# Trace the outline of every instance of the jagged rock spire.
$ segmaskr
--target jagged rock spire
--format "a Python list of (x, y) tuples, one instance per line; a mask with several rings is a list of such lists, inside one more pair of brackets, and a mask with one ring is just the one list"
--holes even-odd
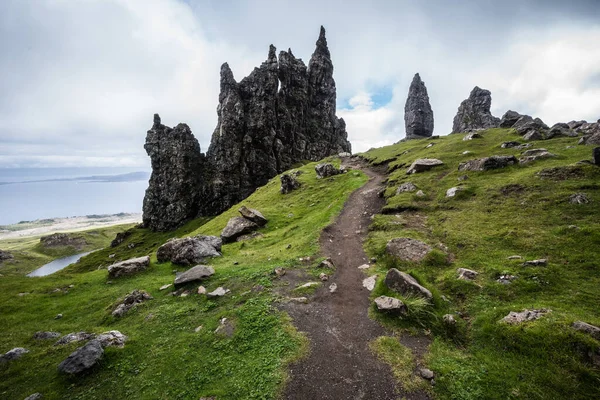
[(407, 139), (415, 139), (427, 137), (431, 137), (434, 129), (434, 119), (426, 87), (424, 83), (421, 79), (419, 73), (416, 73), (410, 86), (405, 108), (405, 127)]
[(453, 128), (452, 133), (465, 132), (481, 129), (493, 128), (499, 126), (500, 119), (492, 115), (490, 111), (491, 105), (491, 91), (475, 86), (471, 92), (468, 99), (464, 100), (459, 107), (456, 115), (453, 121)]

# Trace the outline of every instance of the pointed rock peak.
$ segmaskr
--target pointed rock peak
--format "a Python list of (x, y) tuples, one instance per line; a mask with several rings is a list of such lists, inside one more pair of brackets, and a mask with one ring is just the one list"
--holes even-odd
[(292, 56), (294, 56), (291, 49), (292, 48), (288, 48), (288, 53)]
[(153, 123), (153, 127), (159, 127), (161, 124), (161, 119), (158, 113), (155, 113), (154, 116)]
[(275, 46), (271, 44), (269, 47), (269, 51), (267, 61), (267, 63), (277, 63), (276, 48)]
[(320, 33), (319, 37), (316, 43), (316, 49), (313, 55), (321, 53), (326, 55), (329, 57), (330, 55), (327, 43), (327, 41), (325, 33), (325, 28), (321, 25)]
[(413, 78), (413, 82), (422, 82), (421, 78), (419, 74), (420, 73), (416, 73)]
[(221, 80), (221, 84), (234, 83), (236, 83), (232, 72), (227, 62), (226, 62), (222, 64), (220, 72)]
[(489, 90), (483, 89), (477, 86), (475, 86), (471, 92), (470, 95), (471, 99), (472, 98), (480, 96), (484, 96), (491, 95), (491, 93)]

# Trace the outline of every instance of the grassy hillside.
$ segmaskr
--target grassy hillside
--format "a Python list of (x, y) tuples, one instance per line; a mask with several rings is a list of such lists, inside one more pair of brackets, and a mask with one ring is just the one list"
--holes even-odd
[[(21, 272), (0, 278), (0, 325), (4, 331), (0, 338), (0, 353), (21, 345), (31, 351), (20, 359), (0, 366), (0, 398), (19, 399), (35, 392), (43, 392), (44, 398), (101, 399), (139, 398), (144, 399), (196, 399), (215, 395), (219, 399), (268, 399), (276, 397), (285, 379), (286, 363), (300, 356), (306, 349), (306, 341), (292, 328), (288, 317), (274, 306), (279, 296), (272, 290), (277, 282), (273, 273), (274, 268), (303, 269), (310, 267), (297, 259), (317, 254), (320, 231), (338, 215), (348, 195), (367, 181), (363, 172), (352, 172), (324, 180), (316, 180), (313, 163), (300, 167), (302, 188), (287, 195), (279, 194), (279, 176), (257, 191), (242, 204), (259, 209), (270, 221), (258, 231), (264, 236), (252, 240), (223, 245), (223, 256), (209, 261), (217, 272), (203, 284), (210, 291), (221, 285), (232, 291), (223, 298), (208, 300), (205, 296), (196, 294), (197, 284), (188, 286), (191, 294), (186, 297), (170, 296), (170, 290), (158, 291), (161, 286), (173, 282), (175, 272), (186, 268), (156, 262), (155, 250), (170, 237), (203, 234), (218, 235), (230, 217), (237, 215), (237, 205), (217, 218), (196, 220), (172, 233), (154, 233), (135, 227), (127, 240), (117, 247), (101, 250), (84, 257), (79, 264), (43, 278), (25, 278)], [(56, 368), (79, 344), (53, 347), (53, 341), (36, 341), (31, 338), (35, 331), (45, 330), (66, 333), (82, 331), (98, 333), (114, 329), (128, 335), (129, 339), (124, 349), (108, 348), (101, 363), (84, 376), (72, 379), (59, 375)], [(134, 277), (108, 280), (105, 267), (117, 260), (148, 254), (152, 256), (150, 269)], [(118, 300), (134, 289), (147, 290), (154, 298), (118, 319), (110, 314)], [(234, 323), (234, 335), (229, 337), (214, 333), (223, 317)], [(64, 315), (62, 319), (53, 319), (59, 312)], [(54, 288), (66, 288), (55, 293)]]
[[(369, 253), (379, 259), (380, 282), (372, 295), (390, 294), (381, 281), (388, 268), (393, 267), (409, 272), (434, 293), (435, 305), (430, 307), (406, 298), (408, 304), (414, 303), (409, 319), (387, 318), (375, 312), (371, 314), (391, 328), (429, 333), (434, 339), (427, 358), (428, 365), (436, 374), (435, 391), (440, 398), (457, 399), (522, 399), (600, 398), (600, 374), (592, 359), (599, 349), (599, 342), (570, 328), (576, 319), (600, 326), (600, 168), (590, 165), (576, 165), (578, 161), (591, 158), (591, 146), (576, 146), (577, 138), (565, 138), (535, 142), (531, 148), (546, 148), (557, 157), (485, 172), (458, 172), (459, 162), (494, 155), (520, 155), (520, 150), (500, 148), (501, 142), (522, 139), (510, 130), (493, 129), (483, 133), (483, 139), (462, 141), (463, 135), (453, 135), (435, 140), (415, 140), (366, 152), (362, 155), (374, 164), (389, 163), (390, 174), (386, 194), (385, 215), (376, 216), (366, 245)], [(421, 263), (403, 263), (386, 256), (385, 249), (386, 241), (396, 237), (407, 237), (422, 240), (436, 249)], [(526, 308), (548, 308), (553, 311), (537, 321), (514, 326), (497, 322), (511, 311), (520, 311)], [(406, 168), (417, 158), (438, 158), (445, 164), (423, 173), (406, 175)], [(474, 282), (458, 280), (456, 270), (462, 267), (480, 272)], [(426, 196), (418, 197), (415, 192), (396, 194), (397, 187), (404, 182), (413, 182)], [(548, 259), (548, 266), (522, 267), (523, 260), (508, 260), (512, 255), (521, 255), (525, 260)], [(591, 203), (578, 205), (569, 203), (570, 195), (581, 192), (587, 194)], [(456, 327), (447, 327), (441, 317), (450, 312), (457, 320)], [(457, 185), (465, 189), (455, 197), (446, 198), (446, 190)], [(512, 275), (517, 278), (508, 285), (497, 282), (501, 275)], [(464, 174), (468, 179), (459, 181)]]

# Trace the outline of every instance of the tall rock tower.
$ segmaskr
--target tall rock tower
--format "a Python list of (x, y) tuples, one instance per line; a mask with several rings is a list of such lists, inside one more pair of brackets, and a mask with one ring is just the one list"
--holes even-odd
[(492, 115), (490, 110), (491, 106), (491, 91), (479, 88), (477, 85), (471, 92), (468, 99), (464, 100), (460, 105), (453, 121), (453, 128), (452, 133), (466, 132), (468, 131), (498, 127), (500, 123), (500, 119)]
[(405, 108), (405, 116), (404, 114), (405, 123), (406, 139), (417, 139), (431, 137), (434, 129), (434, 121), (433, 112), (430, 103), (426, 87), (419, 74), (416, 73), (410, 86)]

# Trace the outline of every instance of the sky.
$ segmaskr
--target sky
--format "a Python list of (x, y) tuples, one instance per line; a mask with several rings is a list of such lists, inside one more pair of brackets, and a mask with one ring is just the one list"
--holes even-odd
[(281, 50), (290, 48), (308, 64), (321, 25), (326, 26), (337, 88), (338, 116), (344, 117), (354, 153), (396, 142), (404, 137), (404, 106), (412, 76), (418, 71), (426, 84), (434, 114), (436, 135), (449, 134), (457, 108), (475, 85), (492, 91), (492, 114), (500, 116), (509, 109), (542, 118), (547, 124), (583, 119), (596, 122), (600, 114), (600, 1), (505, 0), (501, 2), (489, 0), (450, 2), (446, 0), (415, 1), (289, 0), (268, 1), (176, 0), (1, 0), (0, 5), (0, 168), (31, 167), (149, 167), (149, 160), (143, 148), (146, 132), (152, 125), (153, 113), (159, 113), (164, 124), (188, 123), (205, 152), (217, 121), (220, 64), (228, 61), (238, 82), (267, 57), (269, 43)]

